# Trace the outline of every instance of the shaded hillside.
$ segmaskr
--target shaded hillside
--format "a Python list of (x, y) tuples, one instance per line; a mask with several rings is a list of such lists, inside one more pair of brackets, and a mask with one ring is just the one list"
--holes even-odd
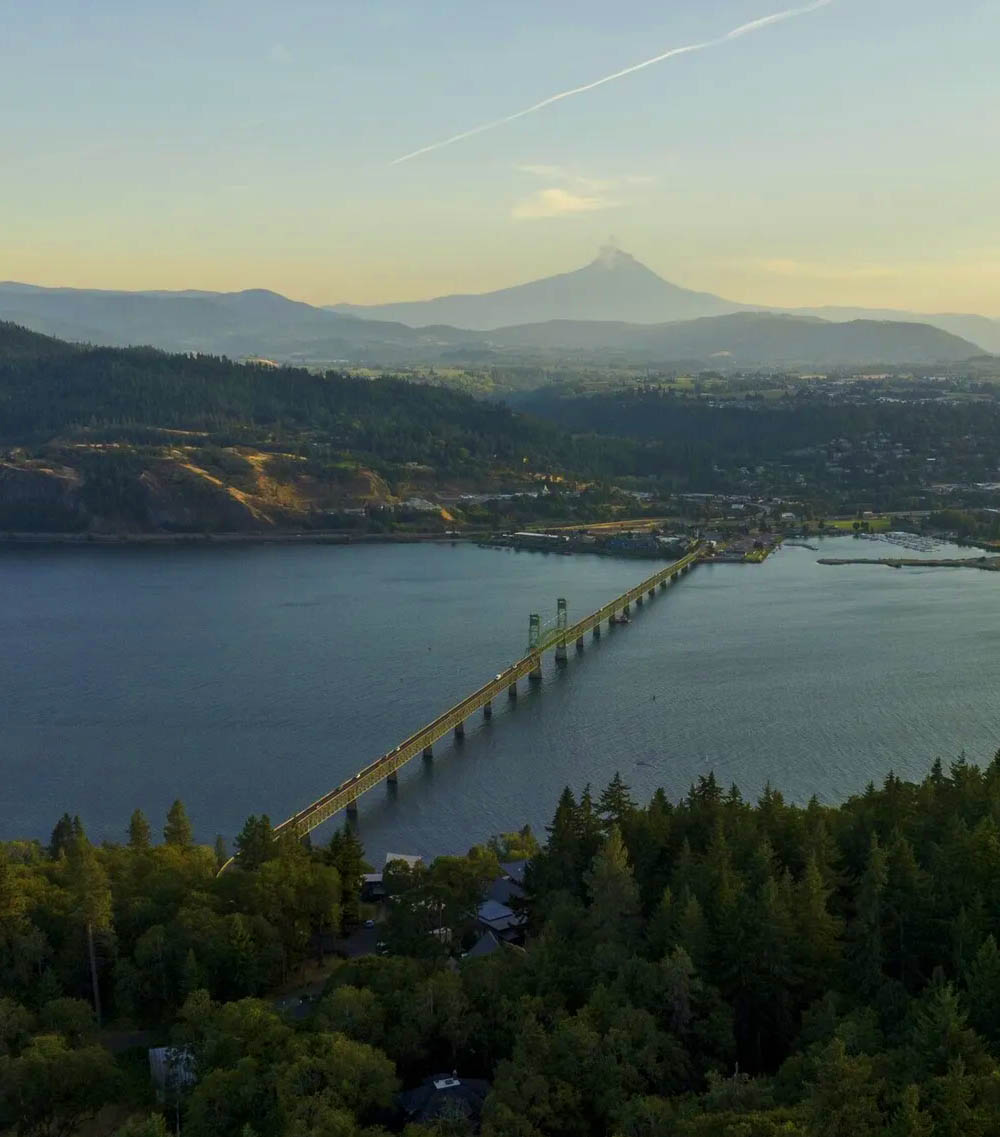
[(851, 307), (825, 306), (827, 307), (791, 309), (790, 314), (816, 317), (833, 322), (843, 322), (855, 320), (873, 320), (925, 324), (942, 329), (976, 344), (988, 352), (1000, 353), (1000, 320), (973, 314), (951, 313), (917, 313), (894, 309), (870, 309)]
[(498, 345), (509, 348), (585, 352), (621, 360), (647, 360), (653, 362), (697, 360), (719, 366), (775, 365), (780, 366), (897, 364), (961, 361), (979, 353), (976, 345), (926, 324), (861, 321), (830, 323), (817, 318), (757, 312), (748, 312), (654, 326), (566, 321), (501, 329), (492, 335)]

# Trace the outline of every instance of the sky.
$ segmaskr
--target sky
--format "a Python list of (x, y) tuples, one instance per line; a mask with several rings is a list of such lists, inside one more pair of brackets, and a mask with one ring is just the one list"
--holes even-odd
[[(581, 266), (611, 239), (669, 280), (740, 301), (781, 306), (841, 304), (1000, 314), (1000, 0), (839, 0), (733, 38), (728, 31), (786, 8), (789, 0), (439, 0), (30, 0), (0, 0), (0, 279), (79, 287), (237, 289), (263, 286), (312, 303), (374, 303), (489, 290)], [(683, 45), (713, 45), (681, 54), (404, 162), (402, 157)]]

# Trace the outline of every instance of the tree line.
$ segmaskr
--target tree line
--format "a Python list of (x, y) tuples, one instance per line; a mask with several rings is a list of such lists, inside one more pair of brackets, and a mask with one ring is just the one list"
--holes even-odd
[[(400, 1130), (410, 1137), (474, 1132), (468, 1117), (417, 1126), (393, 1111), (396, 1091), (442, 1069), (492, 1082), (480, 1126), (487, 1137), (779, 1137), (989, 1137), (1000, 1123), (1000, 753), (982, 770), (962, 757), (913, 783), (890, 775), (839, 806), (791, 803), (770, 786), (753, 803), (707, 774), (677, 803), (660, 791), (641, 806), (618, 775), (601, 793), (563, 791), (541, 848), (527, 830), (424, 866), (390, 865), (377, 954), (336, 960), (309, 1016), (292, 1020), (266, 997), (336, 932), (362, 918), (363, 850), (350, 828), (336, 832), (325, 847), (275, 835), (267, 818), (249, 818), (236, 843), (236, 865), (218, 876), (227, 851), (195, 845), (183, 805), (173, 805), (157, 844), (143, 815), (133, 814), (125, 843), (92, 845), (77, 818), (62, 817), (49, 844), (7, 842), (0, 860), (0, 1121), (24, 1134), (69, 1134), (87, 1114), (117, 1102), (126, 1137), (154, 1137), (177, 1119), (157, 1110), (123, 1059), (104, 1048), (99, 1026), (142, 1025), (192, 1055), (198, 1077), (176, 1104), (184, 1132), (199, 1137), (379, 1137)], [(506, 860), (527, 857), (523, 898), (511, 900), (528, 921), (526, 943), (467, 960), (462, 954), (478, 936), (476, 909)]]

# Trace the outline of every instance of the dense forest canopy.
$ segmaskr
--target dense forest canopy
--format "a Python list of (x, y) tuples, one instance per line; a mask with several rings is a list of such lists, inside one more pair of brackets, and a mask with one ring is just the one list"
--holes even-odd
[[(6, 842), (0, 857), (0, 1121), (25, 1135), (68, 1134), (98, 1110), (109, 1131), (133, 1112), (123, 1135), (166, 1133), (144, 1076), (144, 1052), (107, 1050), (108, 1028), (139, 1029), (192, 1055), (195, 1080), (180, 1090), (175, 1112), (191, 1137), (372, 1137), (405, 1129), (407, 1137), (472, 1133), (475, 1121), (456, 1117), (408, 1126), (394, 1094), (443, 1069), (490, 1083), (480, 1127), (491, 1137), (779, 1137), (985, 1137), (1000, 1130), (1000, 755), (984, 770), (961, 758), (913, 784), (891, 775), (840, 806), (792, 805), (771, 787), (753, 804), (705, 775), (679, 803), (658, 792), (641, 807), (617, 775), (601, 794), (563, 792), (541, 849), (527, 831), (424, 865), (388, 867), (382, 954), (336, 961), (310, 1015), (290, 1018), (267, 996), (332, 934), (359, 921), (363, 851), (349, 828), (316, 847), (274, 836), (267, 818), (250, 818), (237, 841), (237, 868), (215, 875), (227, 851), (196, 847), (183, 805), (174, 804), (158, 843), (142, 813), (133, 814), (124, 844), (91, 845), (78, 818), (63, 817), (46, 849), (33, 842)], [(526, 855), (527, 942), (472, 960), (460, 955), (476, 938), (476, 908), (504, 860)]]
[(601, 447), (590, 443), (578, 444), (558, 428), (495, 404), (485, 403), (439, 387), (419, 386), (389, 377), (373, 381), (332, 371), (319, 375), (298, 368), (236, 363), (220, 357), (170, 354), (147, 348), (78, 348), (7, 325), (0, 325), (0, 444), (26, 444), (110, 427), (131, 428), (137, 441), (162, 441), (156, 430), (204, 432), (237, 440), (313, 440), (334, 448), (397, 462), (428, 462), (445, 471), (488, 467), (491, 463), (523, 464), (526, 454), (536, 466), (549, 460), (558, 468), (628, 468), (636, 446)]

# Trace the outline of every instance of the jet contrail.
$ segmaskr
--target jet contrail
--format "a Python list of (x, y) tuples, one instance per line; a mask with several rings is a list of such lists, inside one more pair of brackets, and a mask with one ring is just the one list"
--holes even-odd
[(814, 0), (813, 3), (772, 14), (744, 24), (716, 38), (675, 48), (591, 82), (553, 95), (510, 115), (484, 123), (406, 154), (390, 162), (390, 166), (401, 164), (424, 154), (432, 152), (535, 113), (555, 103), (591, 90), (677, 56), (701, 51), (721, 45), (779, 22), (812, 12), (831, 4), (835, 0)]

